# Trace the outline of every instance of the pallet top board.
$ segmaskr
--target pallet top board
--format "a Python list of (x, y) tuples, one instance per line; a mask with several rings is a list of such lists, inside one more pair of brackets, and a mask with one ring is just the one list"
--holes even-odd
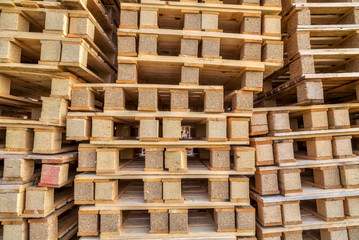
[(266, 170), (264, 171), (275, 170), (290, 169), (311, 168), (318, 167), (337, 166), (348, 165), (359, 164), (359, 156), (352, 158), (337, 159), (319, 160), (312, 160), (300, 159), (296, 158), (296, 162), (290, 163), (278, 163), (278, 166), (262, 166), (257, 168), (257, 171)]
[(287, 193), (286, 196), (278, 195), (272, 195), (262, 196), (259, 194), (252, 191), (250, 193), (250, 197), (258, 202), (265, 204), (276, 203), (281, 204), (279, 203), (285, 202), (303, 200), (323, 199), (328, 198), (337, 198), (342, 197), (359, 196), (359, 188), (354, 188), (348, 189), (344, 188), (326, 189), (317, 188), (305, 183), (302, 183), (302, 187), (303, 191), (296, 193)]
[(138, 9), (142, 7), (149, 8), (158, 8), (160, 13), (172, 12), (172, 13), (176, 12), (181, 12), (181, 10), (191, 10), (208, 11), (212, 11), (223, 13), (257, 13), (277, 15), (281, 12), (281, 6), (263, 6), (247, 5), (227, 4), (223, 4), (219, 5), (214, 3), (208, 3), (188, 2), (166, 1), (149, 1), (140, 4), (138, 3), (121, 3), (121, 9), (125, 8), (130, 9), (128, 8)]
[(69, 112), (67, 116), (72, 117), (94, 117), (92, 116), (111, 117), (118, 118), (122, 120), (126, 120), (140, 118), (144, 117), (165, 118), (183, 118), (183, 121), (200, 121), (205, 120), (210, 118), (223, 119), (230, 117), (251, 117), (251, 111), (240, 113), (231, 113), (233, 112), (215, 114), (211, 113), (197, 112), (185, 112), (163, 111), (150, 112), (140, 111), (123, 110), (117, 111), (106, 111), (104, 112)]
[(300, 32), (309, 32), (311, 37), (322, 37), (335, 36), (340, 37), (347, 36), (351, 34), (355, 33), (359, 30), (359, 26), (355, 24), (337, 24), (333, 25), (298, 25), (297, 27), (297, 31)]
[(311, 110), (331, 108), (349, 108), (350, 113), (356, 113), (359, 109), (359, 103), (341, 103), (337, 104), (326, 104), (316, 105), (296, 106), (291, 106), (271, 107), (263, 107), (253, 108), (253, 112), (261, 112), (280, 111), (289, 111), (290, 113), (303, 112), (301, 111)]
[(342, 227), (344, 228), (352, 226), (357, 226), (359, 223), (359, 219), (347, 219), (339, 221), (326, 221), (304, 210), (301, 210), (302, 222), (303, 223), (299, 224), (283, 226), (264, 227), (259, 223), (257, 223), (257, 228), (260, 228), (260, 231), (265, 234), (276, 233), (280, 232), (301, 231), (319, 229), (338, 228)]
[(217, 142), (213, 142), (201, 140), (191, 140), (169, 141), (165, 141), (151, 142), (135, 140), (108, 140), (110, 141), (102, 140), (92, 141), (90, 142), (92, 146), (94, 145), (106, 147), (110, 147), (131, 148), (138, 148), (156, 146), (176, 147), (199, 148), (220, 147), (224, 147), (232, 145), (248, 145), (250, 141), (233, 141)]
[(259, 137), (253, 138), (250, 140), (255, 141), (277, 140), (286, 139), (304, 139), (316, 137), (336, 136), (357, 135), (359, 132), (359, 128), (355, 127), (356, 128), (340, 129), (332, 129), (322, 130), (300, 131), (291, 132), (277, 133), (273, 133), (273, 136), (269, 137)]
[(98, 173), (97, 175), (89, 173), (78, 174), (75, 179), (132, 179), (171, 178), (178, 178), (182, 179), (191, 178), (227, 178), (232, 175), (253, 175), (255, 171), (236, 171), (232, 170), (224, 171), (212, 171), (206, 167), (204, 163), (198, 159), (194, 159), (188, 158), (187, 164), (188, 166), (188, 172), (170, 172), (166, 170), (162, 171), (144, 171), (145, 165), (145, 161), (143, 157), (130, 161), (122, 167), (117, 172), (113, 173)]
[(76, 160), (77, 160), (78, 152), (76, 151), (77, 152), (72, 152), (56, 154), (52, 155), (32, 154), (0, 154), (0, 159), (19, 159), (36, 160), (40, 160), (44, 164), (60, 164), (72, 162)]
[(36, 99), (31, 99), (24, 97), (17, 96), (11, 95), (6, 95), (0, 94), (0, 103), (1, 105), (10, 106), (21, 107), (28, 108), (32, 108), (41, 107), (41, 102), (37, 101), (34, 100)]
[(16, 119), (12, 118), (8, 119), (7, 117), (0, 117), (0, 127), (4, 128), (5, 127), (9, 127), (9, 128), (13, 127), (20, 128), (30, 128), (49, 129), (57, 129), (61, 130), (63, 128), (59, 128), (59, 126), (60, 125), (47, 122), (38, 121), (36, 120), (20, 119)]
[(125, 33), (148, 34), (152, 34), (162, 36), (166, 36), (170, 39), (182, 38), (183, 36), (190, 37), (209, 37), (220, 38), (222, 42), (229, 44), (235, 44), (238, 46), (244, 40), (251, 40), (266, 41), (264, 40), (273, 41), (281, 41), (281, 37), (276, 36), (258, 35), (251, 34), (229, 33), (220, 32), (200, 31), (187, 30), (177, 29), (159, 29), (161, 28), (154, 29), (146, 28), (134, 29), (130, 29), (122, 28), (117, 30), (120, 37), (120, 33)]
[(244, 206), (249, 206), (249, 199), (242, 202), (232, 202), (228, 201), (216, 202), (211, 202), (206, 192), (202, 186), (199, 181), (193, 182), (194, 180), (189, 181), (183, 180), (181, 184), (182, 190), (182, 195), (184, 198), (184, 202), (172, 203), (156, 203), (144, 202), (143, 182), (138, 181), (134, 181), (130, 183), (120, 195), (115, 203), (96, 203), (96, 207), (102, 210), (137, 210), (160, 209), (202, 209), (225, 208), (230, 208), (241, 205)]

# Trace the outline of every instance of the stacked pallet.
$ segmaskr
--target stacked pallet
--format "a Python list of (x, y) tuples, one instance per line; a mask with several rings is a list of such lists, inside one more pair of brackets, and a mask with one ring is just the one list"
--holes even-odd
[(196, 239), (255, 239), (255, 212), (249, 201), (249, 177), (254, 174), (254, 149), (249, 146), (249, 120), (252, 114), (254, 92), (262, 91), (262, 78), (281, 66), (283, 48), (280, 32), (280, 1), (212, 1), (208, 2), (186, 1), (143, 1), (139, 3), (121, 3), (121, 15), (118, 33), (118, 75), (116, 84), (81, 83), (73, 85), (71, 107), (67, 115), (66, 136), (68, 140), (83, 141), (79, 146), (78, 172), (83, 172), (75, 177), (75, 204), (81, 205), (79, 211), (79, 235), (84, 239), (134, 239), (157, 238)]
[(264, 91), (256, 96), (254, 101), (257, 106), (266, 106), (261, 108), (255, 108), (250, 124), (251, 146), (256, 147), (256, 163), (257, 169), (252, 187), (251, 198), (256, 204), (257, 212), (257, 229), (258, 239), (323, 239), (327, 240), (342, 239), (357, 239), (359, 232), (359, 214), (358, 210), (359, 192), (359, 159), (354, 150), (357, 145), (357, 137), (359, 129), (356, 124), (355, 115), (358, 111), (357, 96), (355, 91), (357, 84), (357, 38), (358, 16), (357, 3), (351, 2), (300, 2), (283, 0), (282, 27), (286, 58), (284, 67), (268, 76), (264, 81)]
[(0, 219), (2, 226), (2, 238), (7, 239), (69, 239), (77, 233), (77, 208), (74, 203), (74, 193), (73, 184), (78, 155), (76, 143), (64, 139), (67, 110), (71, 96), (71, 87), (73, 83), (90, 82), (112, 82), (117, 71), (116, 60), (116, 25), (119, 21), (116, 12), (120, 11), (116, 2), (108, 1), (104, 3), (90, 0), (86, 2), (72, 0), (59, 2), (49, 1), (26, 1), (10, 0), (0, 2), (0, 120), (0, 156), (1, 168), (0, 199), (2, 203), (0, 207)]

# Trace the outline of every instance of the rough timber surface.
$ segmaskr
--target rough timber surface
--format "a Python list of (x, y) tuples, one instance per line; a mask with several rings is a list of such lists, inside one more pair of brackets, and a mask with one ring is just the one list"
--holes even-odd
[(113, 146), (121, 148), (137, 148), (141, 147), (160, 146), (166, 145), (166, 147), (179, 147), (198, 148), (202, 148), (215, 147), (235, 145), (248, 145), (250, 141), (237, 141), (215, 142), (210, 142), (202, 140), (183, 140), (177, 141), (155, 142), (148, 142), (136, 140), (112, 140), (108, 141), (104, 140), (90, 140), (91, 145), (104, 146), (108, 147)]

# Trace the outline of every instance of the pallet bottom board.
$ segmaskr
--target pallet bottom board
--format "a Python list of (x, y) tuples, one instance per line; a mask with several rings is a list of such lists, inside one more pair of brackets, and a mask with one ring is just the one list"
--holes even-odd
[(188, 234), (149, 234), (150, 224), (150, 217), (148, 213), (138, 212), (131, 212), (128, 217), (125, 223), (121, 235), (105, 236), (101, 236), (101, 239), (168, 239), (191, 239), (199, 237), (206, 237), (202, 239), (210, 239), (211, 236), (214, 239), (231, 239), (235, 240), (237, 236), (246, 236), (245, 234), (241, 234), (236, 232), (216, 232), (213, 222), (208, 212), (189, 212), (188, 218), (189, 228), (188, 226), (189, 231)]

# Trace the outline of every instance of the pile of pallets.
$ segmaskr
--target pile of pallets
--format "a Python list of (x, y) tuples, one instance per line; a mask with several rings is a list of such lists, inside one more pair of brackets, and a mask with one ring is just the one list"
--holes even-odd
[(80, 205), (78, 235), (85, 239), (89, 238), (118, 239), (172, 238), (181, 239), (255, 239), (255, 212), (249, 201), (249, 176), (254, 176), (254, 148), (249, 147), (249, 123), (253, 106), (253, 93), (261, 91), (263, 78), (282, 66), (283, 50), (280, 29), (280, 19), (281, 3), (277, 1), (204, 2), (146, 1), (139, 3), (121, 2), (121, 14), (118, 32), (118, 74), (116, 84), (79, 83), (73, 85), (70, 110), (67, 115), (66, 138), (82, 142), (79, 146), (78, 171), (83, 172), (75, 177), (75, 204)]
[(331, 239), (357, 239), (359, 232), (359, 214), (357, 204), (359, 200), (359, 159), (356, 154), (358, 130), (356, 122), (358, 108), (356, 90), (358, 77), (356, 69), (357, 63), (357, 52), (358, 4), (353, 2), (301, 2), (286, 0), (283, 2), (282, 27), (286, 58), (284, 67), (264, 78), (263, 92), (256, 95), (254, 99), (255, 106), (265, 106), (254, 110), (250, 124), (251, 146), (256, 148), (256, 171), (251, 190), (251, 198), (256, 205), (257, 213), (257, 239)]
[(73, 184), (78, 157), (77, 144), (65, 139), (66, 116), (71, 95), (71, 87), (73, 83), (92, 82), (113, 82), (117, 71), (116, 53), (117, 49), (116, 26), (119, 22), (119, 3), (110, 1), (99, 2), (91, 0), (84, 2), (74, 0), (64, 1), (28, 1), (8, 0), (0, 2), (0, 133), (0, 158), (1, 166), (0, 199), (2, 203), (0, 207), (1, 237), (5, 239), (69, 239), (77, 233), (77, 208), (74, 203), (74, 193)]

